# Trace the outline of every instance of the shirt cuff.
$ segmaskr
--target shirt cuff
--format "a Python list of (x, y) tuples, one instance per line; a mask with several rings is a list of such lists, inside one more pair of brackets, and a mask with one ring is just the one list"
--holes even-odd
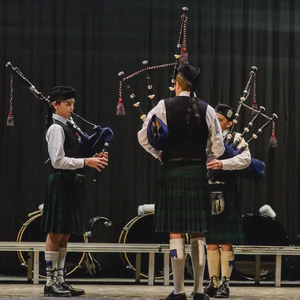
[(232, 170), (231, 164), (230, 164), (228, 160), (222, 160), (222, 165), (223, 165), (222, 169), (225, 170)]
[(77, 159), (76, 160), (76, 168), (84, 168), (85, 164), (84, 162), (84, 158), (79, 158)]

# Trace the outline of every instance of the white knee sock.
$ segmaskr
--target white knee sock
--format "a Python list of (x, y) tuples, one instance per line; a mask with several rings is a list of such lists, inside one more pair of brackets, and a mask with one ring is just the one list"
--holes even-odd
[(221, 254), (221, 272), (222, 278), (225, 277), (228, 281), (230, 278), (233, 267), (234, 259), (234, 252), (232, 251), (222, 251)]
[(60, 247), (59, 249), (58, 266), (57, 264), (58, 272), (57, 271), (58, 281), (61, 283), (65, 282), (64, 281), (64, 275), (65, 261), (67, 253), (67, 248), (64, 248)]
[(170, 242), (170, 248), (171, 264), (173, 272), (174, 292), (174, 294), (177, 294), (184, 293), (184, 279), (185, 257), (185, 240), (184, 238), (181, 238), (177, 239), (171, 239)]
[(205, 245), (206, 245), (205, 238), (193, 238), (190, 240), (191, 246), (191, 256), (193, 268), (194, 278), (194, 287), (193, 289), (194, 293), (203, 293), (203, 281), (205, 266), (206, 257), (205, 250), (206, 252)]
[(46, 270), (46, 285), (48, 286), (52, 285), (56, 282), (57, 278), (57, 268), (59, 253), (58, 251), (45, 251)]
[(220, 258), (221, 256), (219, 248), (218, 250), (207, 250), (207, 259), (208, 265), (209, 277), (212, 278), (213, 276), (214, 286), (217, 288), (219, 285), (220, 266)]

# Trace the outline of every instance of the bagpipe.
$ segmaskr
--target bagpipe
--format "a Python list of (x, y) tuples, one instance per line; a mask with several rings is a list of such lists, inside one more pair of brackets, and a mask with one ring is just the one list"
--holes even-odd
[[(71, 116), (67, 120), (68, 125), (74, 128), (78, 138), (81, 145), (82, 153), (83, 157), (91, 157), (98, 153), (102, 151), (106, 151), (113, 140), (114, 134), (112, 130), (108, 127), (101, 127), (100, 125), (96, 125), (86, 120), (76, 113), (72, 112), (72, 116), (77, 118), (91, 126), (91, 129), (89, 133), (83, 132), (80, 128), (75, 122)], [(49, 108), (51, 104), (48, 96), (47, 99), (41, 92), (37, 90), (33, 84), (28, 80), (18, 68), (13, 66), (10, 62), (7, 62), (6, 67), (11, 69), (12, 71), (10, 78), (10, 108), (7, 119), (7, 126), (14, 126), (13, 107), (12, 103), (13, 101), (13, 72), (18, 75), (27, 86), (29, 90), (37, 99), (42, 101), (47, 104), (48, 108)]]
[[(247, 83), (239, 102), (229, 133), (225, 136), (224, 141), (225, 151), (223, 155), (219, 158), (220, 160), (232, 158), (240, 154), (248, 148), (251, 141), (255, 141), (268, 125), (272, 122), (272, 134), (269, 143), (269, 147), (277, 147), (277, 140), (275, 134), (275, 120), (279, 118), (274, 112), (271, 117), (264, 114), (265, 108), (261, 105), (257, 110), (256, 91), (256, 77), (257, 67), (252, 66)], [(262, 161), (255, 158), (251, 158), (251, 162), (249, 166), (242, 170), (231, 171), (217, 170), (208, 170), (209, 177), (213, 182), (217, 181), (226, 182), (229, 180), (235, 181), (238, 176), (245, 178), (256, 183), (260, 182), (263, 178), (265, 173), (265, 163)], [(235, 135), (233, 129), (236, 124), (237, 126), (240, 113), (242, 107), (243, 107), (251, 111), (253, 117), (240, 135), (234, 140)], [(262, 116), (266, 121), (249, 139), (242, 144), (245, 134), (249, 133), (251, 128), (259, 116)], [(251, 83), (253, 80), (253, 96), (252, 107), (245, 104), (245, 102), (249, 96), (251, 91)]]
[[(129, 83), (129, 79), (130, 79), (142, 73), (145, 73), (148, 93), (148, 97), (151, 101), (152, 109), (156, 105), (151, 78), (151, 71), (168, 67), (174, 67), (171, 76), (171, 84), (169, 88), (170, 98), (175, 89), (175, 79), (179, 68), (184, 64), (188, 64), (188, 56), (186, 44), (186, 39), (188, 16), (187, 18), (188, 7), (182, 7), (181, 23), (178, 37), (176, 54), (174, 54), (175, 62), (153, 66), (149, 66), (148, 60), (142, 62), (144, 68), (126, 76), (125, 75), (124, 71), (118, 72), (119, 80), (119, 94), (118, 103), (116, 109), (116, 116), (122, 116), (126, 115), (124, 106), (122, 92), (123, 86), (124, 84), (128, 93), (133, 102), (133, 106), (139, 111), (140, 118), (143, 122), (146, 121), (146, 115), (143, 111), (139, 102)], [(150, 144), (157, 150), (162, 150), (167, 146), (168, 129), (165, 123), (154, 114), (149, 121), (147, 128), (147, 136)]]
[[(258, 137), (271, 122), (272, 124), (272, 134), (269, 145), (272, 147), (277, 147), (277, 142), (275, 134), (275, 121), (278, 117), (275, 113), (270, 117), (263, 113), (264, 109), (263, 105), (257, 108), (256, 93), (256, 73), (258, 69), (256, 66), (252, 66), (250, 72), (248, 80), (241, 96), (229, 134), (225, 137), (224, 142), (225, 151), (220, 159), (224, 159), (231, 158), (243, 152), (248, 147), (250, 142), (257, 139)], [(126, 76), (124, 71), (118, 72), (119, 80), (119, 95), (118, 104), (116, 108), (116, 116), (122, 116), (126, 115), (122, 96), (123, 84), (125, 86), (129, 96), (134, 102), (133, 106), (137, 108), (141, 121), (146, 122), (146, 115), (143, 111), (139, 102), (128, 81), (141, 73), (145, 73), (148, 92), (148, 97), (151, 101), (153, 108), (156, 104), (154, 98), (153, 88), (150, 75), (151, 70), (173, 66), (173, 71), (171, 75), (170, 97), (172, 97), (172, 93), (175, 89), (175, 81), (177, 73), (181, 66), (188, 63), (188, 54), (186, 45), (187, 29), (187, 23), (188, 19), (187, 15), (188, 7), (182, 7), (181, 23), (179, 33), (177, 45), (177, 52), (174, 56), (176, 62), (153, 66), (149, 66), (147, 61), (143, 61), (144, 68)], [(209, 173), (213, 181), (224, 181), (228, 178), (228, 174), (232, 177), (236, 177), (240, 176), (252, 181), (257, 182), (261, 181), (264, 175), (265, 169), (265, 163), (255, 158), (251, 158), (251, 163), (246, 169), (237, 171), (210, 170)], [(164, 150), (168, 143), (168, 126), (154, 114), (148, 122), (147, 131), (147, 137), (150, 144), (157, 150)], [(235, 135), (233, 131), (234, 126), (238, 124), (239, 115), (242, 107), (250, 110), (253, 116), (241, 135), (233, 141)], [(249, 140), (241, 145), (245, 135), (250, 132), (250, 129), (258, 117), (263, 117), (266, 121), (252, 136)], [(253, 92), (253, 100), (252, 107), (244, 104), (251, 92), (251, 88)]]

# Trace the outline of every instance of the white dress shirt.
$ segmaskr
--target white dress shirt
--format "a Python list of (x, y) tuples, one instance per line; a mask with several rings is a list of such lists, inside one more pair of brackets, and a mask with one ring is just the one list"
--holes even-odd
[[(222, 163), (223, 165), (222, 169), (225, 170), (241, 170), (246, 168), (250, 165), (251, 161), (251, 155), (248, 147), (246, 147), (244, 151), (242, 153), (235, 156), (231, 158), (226, 159), (222, 159)], [(235, 133), (234, 138), (234, 142), (241, 134), (239, 133)], [(245, 141), (242, 137), (242, 140), (238, 147), (245, 145)], [(223, 132), (223, 137), (225, 137), (229, 132), (229, 130), (227, 130)]]
[[(207, 105), (206, 117), (206, 121), (208, 128), (207, 153), (207, 159), (208, 161), (212, 159), (220, 157), (224, 152), (224, 148), (222, 132), (219, 122), (214, 109), (209, 105)], [(148, 140), (147, 135), (147, 129), (148, 123), (151, 118), (154, 114), (159, 118), (167, 125), (166, 109), (164, 100), (160, 100), (156, 106), (149, 112), (145, 121), (142, 126), (142, 129), (138, 133), (138, 141), (142, 147), (156, 158), (160, 156), (161, 152), (151, 146)], [(190, 97), (190, 92), (184, 91), (179, 94), (179, 96)]]
[[(76, 158), (66, 157), (64, 149), (65, 135), (63, 128), (57, 124), (52, 124), (47, 131), (46, 135), (46, 139), (48, 146), (48, 151), (50, 158), (52, 166), (56, 169), (62, 169), (73, 170), (84, 167), (84, 158)], [(57, 120), (67, 125), (67, 119), (64, 118), (56, 114), (53, 114), (53, 119)]]

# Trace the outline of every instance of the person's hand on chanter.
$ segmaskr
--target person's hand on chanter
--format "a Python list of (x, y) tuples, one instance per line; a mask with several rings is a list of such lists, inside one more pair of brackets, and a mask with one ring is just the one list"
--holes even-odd
[(104, 151), (101, 152), (96, 154), (95, 157), (103, 157), (108, 159), (108, 152)]
[(223, 168), (223, 164), (221, 160), (215, 159), (212, 160), (206, 164), (207, 169), (221, 169)]
[(108, 158), (103, 155), (103, 157), (97, 157), (85, 158), (85, 166), (86, 166), (97, 169), (99, 172), (107, 166), (108, 166)]

